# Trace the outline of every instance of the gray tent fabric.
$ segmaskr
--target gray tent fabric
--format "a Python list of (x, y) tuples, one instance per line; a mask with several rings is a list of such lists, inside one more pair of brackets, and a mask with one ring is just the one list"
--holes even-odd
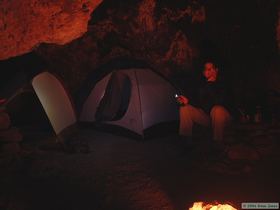
[[(115, 69), (113, 73), (109, 73), (97, 82), (91, 91), (89, 95), (83, 104), (79, 118), (81, 122), (96, 122), (100, 119), (104, 124), (120, 126), (143, 136), (145, 130), (154, 125), (161, 123), (173, 121), (177, 121), (179, 117), (177, 104), (174, 96), (177, 92), (175, 88), (163, 77), (149, 68), (132, 68), (128, 69)], [(123, 106), (122, 115), (116, 118), (116, 113), (122, 108)], [(126, 85), (125, 81), (129, 81), (130, 85)], [(127, 105), (124, 106), (120, 105), (123, 103)], [(129, 95), (129, 100), (127, 98)], [(128, 100), (125, 101), (124, 98)]]
[(40, 127), (49, 128), (50, 122), (49, 122), (45, 112), (34, 90), (28, 87), (19, 92), (11, 98), (7, 102), (5, 105), (5, 109), (10, 116), (10, 117), (12, 121), (13, 125), (17, 126), (28, 125), (32, 125), (33, 129), (34, 127), (38, 128)]
[[(76, 123), (76, 115), (71, 98), (64, 86), (62, 81), (55, 76), (48, 72), (43, 72), (36, 75), (31, 81), (31, 83), (26, 79), (25, 74), (17, 74), (10, 84), (0, 90), (1, 97), (6, 95), (7, 99), (1, 108), (5, 109), (11, 116), (12, 122), (19, 125), (23, 125), (37, 121), (48, 121), (52, 126), (56, 134), (60, 134), (63, 130)], [(30, 114), (33, 112), (37, 114)]]
[(116, 71), (117, 72), (113, 72), (107, 85), (104, 96), (100, 102), (96, 112), (95, 117), (97, 121), (112, 121), (120, 119), (125, 113), (128, 107), (130, 98), (131, 90), (131, 83), (128, 76), (123, 73)]
[(7, 80), (5, 85), (0, 84), (0, 97), (6, 98), (7, 99), (11, 98), (19, 92), (22, 88), (28, 81), (28, 79), (25, 73), (23, 72), (18, 72), (11, 78), (8, 81)]

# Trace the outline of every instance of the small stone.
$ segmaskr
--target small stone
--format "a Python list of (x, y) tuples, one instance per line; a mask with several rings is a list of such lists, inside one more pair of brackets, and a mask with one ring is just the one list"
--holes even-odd
[(4, 130), (9, 128), (11, 123), (9, 115), (5, 112), (0, 112), (0, 130)]
[(256, 138), (252, 139), (252, 143), (257, 146), (260, 145), (272, 145), (274, 141), (274, 137), (269, 135), (263, 135), (265, 136), (254, 137)]
[(229, 148), (228, 153), (228, 158), (232, 160), (259, 160), (260, 158), (260, 157), (257, 151), (254, 149), (250, 147), (245, 145), (240, 144)]
[(2, 153), (11, 155), (18, 154), (21, 150), (20, 145), (17, 143), (10, 143), (6, 144), (3, 144), (1, 148), (1, 151)]
[(237, 138), (233, 136), (227, 136), (225, 139), (225, 143), (228, 144), (232, 144), (236, 142), (237, 140), (236, 141)]
[(261, 146), (261, 145), (257, 147), (257, 151), (263, 156), (267, 156), (272, 155), (276, 153), (277, 155), (278, 151), (278, 150), (274, 148), (278, 148), (272, 145), (266, 146)]
[(247, 173), (251, 173), (252, 171), (252, 167), (248, 165), (246, 165), (243, 169), (244, 172)]
[(11, 128), (7, 130), (4, 130), (0, 131), (0, 142), (8, 143), (11, 142), (18, 142), (22, 141), (23, 136), (22, 135), (17, 128)]
[(0, 197), (0, 209), (8, 209), (9, 201), (10, 200), (6, 197)]

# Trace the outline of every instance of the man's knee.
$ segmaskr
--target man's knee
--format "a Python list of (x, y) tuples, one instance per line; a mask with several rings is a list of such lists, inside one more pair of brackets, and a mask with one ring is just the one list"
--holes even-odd
[(220, 120), (222, 121), (231, 119), (230, 118), (230, 114), (226, 108), (220, 105), (215, 105), (211, 110), (210, 114), (212, 119)]
[(180, 113), (191, 113), (193, 109), (194, 108), (190, 105), (184, 105), (186, 106), (181, 106), (180, 109)]

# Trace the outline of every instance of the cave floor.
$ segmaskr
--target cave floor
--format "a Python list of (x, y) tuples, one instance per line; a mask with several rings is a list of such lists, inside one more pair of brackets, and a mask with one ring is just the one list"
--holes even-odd
[[(248, 137), (269, 138), (274, 150), (268, 153), (257, 160), (245, 160), (211, 159), (203, 149), (203, 143), (191, 153), (186, 152), (173, 140), (177, 137), (171, 134), (164, 137), (143, 141), (136, 140), (90, 129), (81, 129), (77, 137), (87, 141), (91, 152), (69, 154), (62, 151), (40, 149), (41, 142), (55, 141), (53, 137), (42, 135), (38, 135), (32, 140), (32, 144), (26, 143), (22, 146), (27, 152), (19, 157), (0, 162), (0, 209), (19, 210), (61, 210), (65, 209), (102, 210), (187, 210), (196, 201), (212, 201), (229, 202), (239, 209), (241, 202), (280, 202), (280, 172), (279, 165), (280, 161), (279, 144), (280, 128), (257, 127), (247, 126), (239, 129), (235, 138)], [(36, 138), (45, 139), (38, 144)]]

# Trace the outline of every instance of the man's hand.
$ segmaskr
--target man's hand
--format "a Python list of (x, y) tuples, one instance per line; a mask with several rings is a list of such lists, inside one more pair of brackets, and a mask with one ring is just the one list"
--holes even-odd
[(186, 97), (182, 95), (179, 95), (177, 98), (178, 103), (180, 103), (182, 105), (187, 105), (189, 103), (189, 99)]

